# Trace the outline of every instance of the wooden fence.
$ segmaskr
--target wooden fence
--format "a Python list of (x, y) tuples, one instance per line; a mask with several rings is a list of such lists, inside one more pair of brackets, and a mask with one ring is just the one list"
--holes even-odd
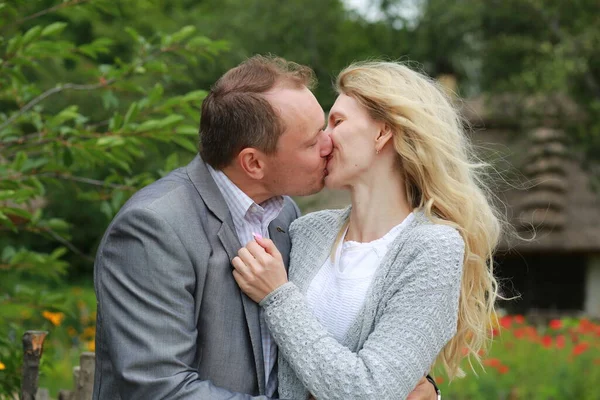
[[(38, 388), (39, 372), (40, 361), (43, 353), (43, 345), (47, 332), (43, 331), (27, 331), (23, 336), (23, 350), (24, 354), (21, 390), (20, 398), (23, 400), (50, 400), (48, 389)], [(61, 390), (58, 395), (58, 400), (91, 400), (93, 391), (94, 375), (95, 353), (89, 352), (83, 352), (80, 357), (80, 365), (75, 367), (73, 371), (73, 378), (74, 386), (72, 390)]]

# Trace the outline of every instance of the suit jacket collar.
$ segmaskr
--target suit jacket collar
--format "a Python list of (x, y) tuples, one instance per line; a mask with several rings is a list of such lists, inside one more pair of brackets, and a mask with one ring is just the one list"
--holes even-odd
[(230, 212), (224, 199), (218, 187), (205, 164), (198, 154), (188, 165), (186, 169), (188, 176), (209, 210), (221, 221), (228, 224), (235, 232), (235, 227)]

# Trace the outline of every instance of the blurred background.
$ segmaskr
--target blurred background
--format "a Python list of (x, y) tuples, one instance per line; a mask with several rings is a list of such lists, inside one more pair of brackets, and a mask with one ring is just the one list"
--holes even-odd
[[(93, 257), (109, 221), (133, 192), (190, 161), (196, 152), (200, 104), (211, 84), (224, 72), (251, 55), (271, 53), (313, 67), (320, 82), (315, 92), (325, 111), (334, 103), (332, 82), (339, 70), (353, 61), (374, 58), (403, 61), (441, 82), (466, 117), (478, 155), (490, 165), (490, 181), (499, 207), (506, 212), (520, 238), (505, 237), (495, 260), (502, 295), (516, 299), (500, 302), (501, 313), (489, 322), (495, 336), (491, 352), (464, 378), (449, 382), (441, 371), (436, 375), (446, 399), (600, 399), (595, 384), (600, 378), (600, 1), (591, 0), (46, 0), (0, 0), (0, 398), (12, 398), (20, 386), (22, 355), (21, 337), (26, 330), (48, 330), (41, 367), (40, 384), (55, 399), (60, 389), (73, 389), (72, 371), (83, 351), (94, 351), (95, 301), (93, 290)], [(296, 199), (304, 212), (347, 205), (349, 199), (342, 193), (325, 191), (317, 195)]]

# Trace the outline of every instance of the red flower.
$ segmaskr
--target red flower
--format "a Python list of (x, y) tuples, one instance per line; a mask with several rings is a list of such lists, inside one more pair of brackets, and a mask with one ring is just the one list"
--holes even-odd
[(585, 318), (581, 318), (580, 323), (579, 321), (578, 331), (581, 333), (589, 333), (593, 331), (595, 326), (594, 325), (589, 319)]
[(562, 321), (558, 319), (554, 319), (549, 322), (549, 327), (552, 329), (557, 330), (562, 328)]
[(573, 349), (572, 355), (577, 356), (583, 353), (588, 350), (589, 346), (590, 347), (588, 343), (584, 342), (577, 344)]
[(523, 315), (515, 315), (514, 318), (514, 322), (518, 324), (523, 324), (525, 321), (525, 319)]
[(504, 316), (500, 318), (499, 323), (502, 328), (508, 329), (511, 327), (512, 323), (512, 317), (510, 316)]
[(541, 341), (542, 345), (546, 348), (550, 348), (552, 345), (552, 337), (545, 335), (542, 339)]
[(502, 365), (500, 360), (496, 358), (491, 358), (489, 359), (485, 359), (483, 362), (484, 365), (496, 368), (500, 367)]
[(513, 333), (516, 338), (518, 339), (522, 339), (525, 335), (526, 332), (525, 331), (523, 328), (517, 328), (519, 329), (515, 329)]
[(556, 338), (556, 347), (559, 349), (563, 349), (565, 345), (565, 336), (563, 335), (558, 335)]
[(505, 365), (500, 365), (497, 369), (500, 374), (505, 374), (509, 372), (509, 367)]

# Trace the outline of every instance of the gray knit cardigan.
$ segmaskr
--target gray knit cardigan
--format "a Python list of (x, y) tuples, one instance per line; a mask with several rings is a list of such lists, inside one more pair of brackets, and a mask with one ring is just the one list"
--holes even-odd
[(309, 214), (295, 221), (290, 228), (292, 243), (289, 270), (289, 282), (268, 295), (260, 304), (264, 308), (266, 321), (279, 348), (279, 394), (282, 399), (306, 399), (310, 391), (318, 400), (335, 399), (405, 399), (414, 388), (421, 377), (428, 372), (437, 355), (456, 332), (459, 295), (464, 253), (464, 241), (457, 231), (449, 226), (433, 223), (421, 212), (416, 211), (414, 219), (399, 233), (377, 270), (363, 307), (341, 343), (335, 340), (312, 314), (306, 303), (305, 294), (313, 278), (329, 256), (338, 233), (349, 216), (350, 208), (343, 210), (328, 210)]

